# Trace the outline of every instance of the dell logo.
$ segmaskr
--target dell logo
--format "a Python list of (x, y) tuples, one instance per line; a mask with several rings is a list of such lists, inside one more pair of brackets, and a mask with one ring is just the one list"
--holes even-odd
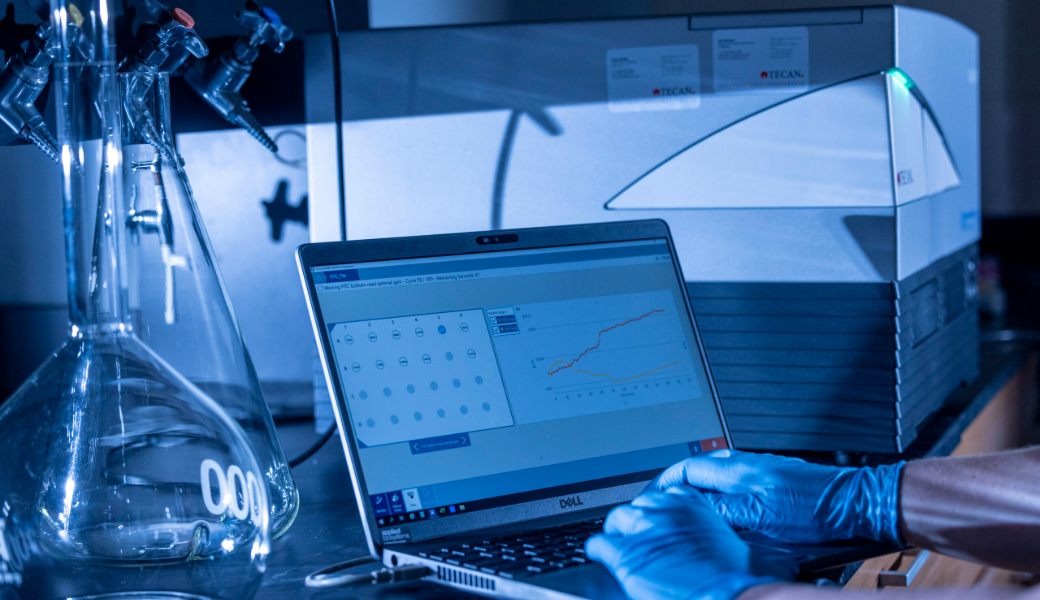
[(573, 496), (575, 497), (563, 498), (559, 499), (560, 508), (565, 509), (574, 507), (579, 506), (584, 506), (579, 496)]

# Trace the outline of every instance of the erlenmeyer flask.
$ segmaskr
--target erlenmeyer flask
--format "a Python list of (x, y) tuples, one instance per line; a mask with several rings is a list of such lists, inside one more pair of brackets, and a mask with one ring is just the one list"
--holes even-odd
[(270, 499), (272, 537), (277, 537), (288, 529), (298, 512), (298, 494), (283, 451), (277, 439), (274, 424), (236, 320), (180, 158), (173, 144), (169, 115), (169, 83), (166, 73), (156, 73), (152, 85), (141, 85), (141, 73), (119, 73), (124, 164), (124, 187), (130, 209), (127, 221), (129, 232), (127, 249), (129, 305), (134, 329), (142, 341), (218, 404), (241, 425), (257, 453)]
[(53, 81), (62, 165), (70, 312), (70, 338), (0, 408), (0, 597), (40, 600), (77, 599), (251, 599), (260, 585), (269, 547), (270, 520), (264, 474), (243, 430), (219, 405), (181, 375), (137, 336), (128, 310), (126, 266), (127, 207), (124, 201), (115, 57), (107, 0), (74, 3), (60, 0), (50, 3), (58, 42)]

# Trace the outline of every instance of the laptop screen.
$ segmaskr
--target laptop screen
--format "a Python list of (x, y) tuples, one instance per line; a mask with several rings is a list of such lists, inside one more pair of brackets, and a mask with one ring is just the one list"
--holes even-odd
[(358, 452), (378, 527), (443, 518), (574, 492), (646, 480), (665, 467), (699, 452), (728, 446), (666, 239), (658, 239), (415, 259), (311, 267), (316, 294), (332, 350), (329, 367), (337, 370)]

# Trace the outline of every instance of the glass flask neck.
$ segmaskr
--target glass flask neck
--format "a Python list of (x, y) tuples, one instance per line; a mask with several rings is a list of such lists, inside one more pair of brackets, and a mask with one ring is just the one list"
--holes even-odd
[[(98, 194), (75, 193), (66, 196), (65, 229), (69, 283), (70, 321), (74, 335), (100, 335), (129, 331), (130, 327), (125, 272), (125, 230), (126, 208), (123, 201), (121, 178), (121, 161), (119, 148), (112, 143), (103, 144), (100, 139), (80, 144), (80, 158), (70, 161), (72, 169), (84, 172), (68, 178), (74, 180), (66, 183), (75, 186), (77, 178), (86, 179), (93, 178), (98, 184), (92, 186)], [(70, 151), (67, 146), (62, 153)]]
[(118, 117), (115, 107), (115, 62), (106, 58), (104, 50), (88, 54), (95, 59), (85, 64), (67, 60), (56, 62), (57, 100), (60, 104), (58, 127), (61, 140), (66, 251), (71, 332), (76, 337), (128, 332), (130, 328), (125, 270), (126, 236), (126, 208), (122, 187), (122, 155)]

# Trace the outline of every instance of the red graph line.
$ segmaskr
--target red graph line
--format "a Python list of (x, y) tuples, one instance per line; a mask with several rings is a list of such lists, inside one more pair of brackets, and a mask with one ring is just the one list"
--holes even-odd
[[(571, 361), (563, 361), (559, 360), (554, 362), (548, 373), (549, 377), (560, 371), (571, 367), (583, 358), (586, 354), (599, 348), (602, 341), (602, 335), (612, 330), (632, 323), (657, 313), (662, 313), (666, 311), (662, 309), (654, 309), (647, 313), (640, 316), (612, 326), (600, 331), (596, 345), (589, 348), (584, 351)], [(556, 364), (564, 363), (562, 366), (554, 368)]]

